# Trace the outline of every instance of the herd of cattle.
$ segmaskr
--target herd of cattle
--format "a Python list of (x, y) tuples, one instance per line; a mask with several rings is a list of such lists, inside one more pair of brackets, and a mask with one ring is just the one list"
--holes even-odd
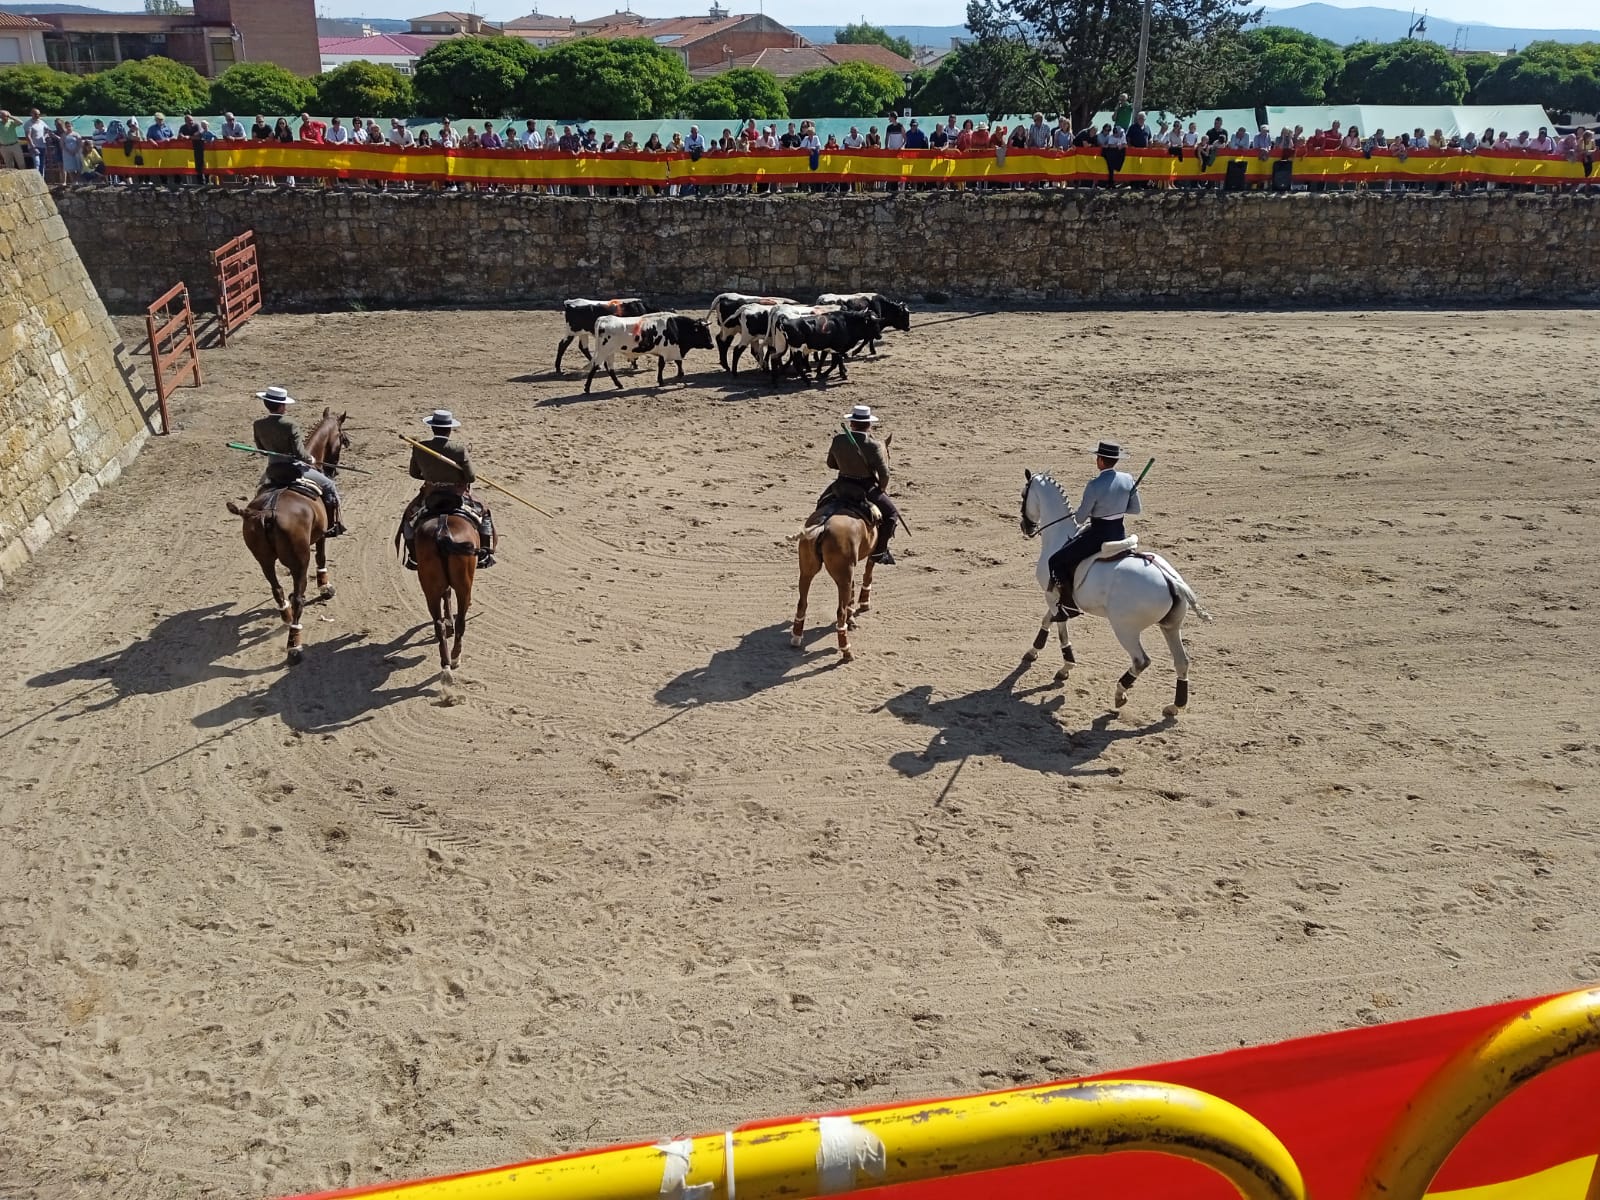
[(690, 349), (717, 349), (722, 368), (737, 375), (739, 360), (747, 350), (775, 382), (790, 374), (807, 376), (816, 368), (819, 383), (836, 370), (841, 379), (848, 378), (844, 356), (866, 349), (875, 354), (878, 340), (886, 328), (910, 331), (910, 308), (875, 292), (821, 295), (813, 306), (785, 298), (728, 293), (717, 295), (704, 319), (654, 311), (639, 298), (608, 300), (568, 299), (563, 304), (568, 332), (558, 345), (554, 368), (559, 375), (564, 354), (574, 341), (590, 363), (583, 391), (590, 392), (596, 372), (604, 370), (619, 389), (623, 386), (615, 371), (619, 358), (636, 363), (640, 357), (653, 356), (658, 360), (657, 385), (663, 384), (666, 363), (677, 363), (676, 378), (684, 378), (683, 361)]

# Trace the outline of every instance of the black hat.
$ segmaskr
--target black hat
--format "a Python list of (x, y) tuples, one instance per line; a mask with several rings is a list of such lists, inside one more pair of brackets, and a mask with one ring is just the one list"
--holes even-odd
[(1119, 443), (1108, 441), (1100, 441), (1095, 450), (1096, 456), (1105, 459), (1115, 461), (1122, 457), (1122, 450)]

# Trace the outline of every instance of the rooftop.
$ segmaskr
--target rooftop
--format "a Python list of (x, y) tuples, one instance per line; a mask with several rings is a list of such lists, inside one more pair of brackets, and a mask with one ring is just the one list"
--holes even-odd
[(697, 77), (711, 76), (732, 68), (755, 68), (768, 71), (779, 78), (789, 78), (809, 70), (830, 68), (848, 62), (862, 61), (883, 67), (897, 75), (903, 75), (916, 69), (915, 64), (884, 47), (873, 44), (827, 44), (765, 49), (690, 72)]
[(0, 29), (37, 30), (52, 30), (54, 27), (45, 22), (37, 20), (32, 17), (0, 11)]
[(375, 34), (371, 36), (319, 38), (319, 52), (323, 55), (347, 55), (367, 57), (419, 57), (439, 42), (440, 38), (409, 34)]

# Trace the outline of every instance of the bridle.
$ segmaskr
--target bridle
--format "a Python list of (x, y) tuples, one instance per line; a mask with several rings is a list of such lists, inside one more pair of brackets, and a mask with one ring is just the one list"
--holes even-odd
[(1023, 491), (1021, 501), (1021, 513), (1022, 531), (1025, 538), (1030, 539), (1040, 536), (1044, 530), (1056, 524), (1072, 519), (1075, 515), (1070, 506), (1066, 514), (1040, 525), (1035, 524), (1026, 516), (1026, 500), (1035, 481), (1044, 477), (1042, 473), (1038, 475), (1031, 475)]

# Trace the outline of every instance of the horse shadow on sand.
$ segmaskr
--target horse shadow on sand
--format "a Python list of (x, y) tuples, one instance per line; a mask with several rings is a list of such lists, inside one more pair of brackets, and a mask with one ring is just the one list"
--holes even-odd
[[(790, 621), (755, 629), (741, 636), (736, 646), (715, 651), (705, 665), (687, 669), (661, 687), (654, 696), (657, 703), (674, 709), (671, 714), (628, 740), (632, 741), (697, 707), (713, 704), (737, 704), (778, 686), (799, 682), (837, 668), (843, 661), (834, 653), (818, 655), (798, 651), (789, 644)], [(804, 634), (805, 649), (809, 651), (818, 642), (835, 637), (832, 625), (813, 627)]]
[[(885, 701), (881, 707), (908, 724), (930, 727), (935, 731), (924, 751), (900, 751), (889, 758), (889, 765), (907, 777), (918, 777), (948, 763), (963, 764), (971, 756), (991, 757), (1042, 774), (1083, 776), (1111, 773), (1115, 768), (1090, 768), (1090, 764), (1116, 742), (1157, 733), (1173, 727), (1175, 718), (1164, 718), (1143, 726), (1113, 727), (1118, 718), (1116, 712), (1101, 712), (1086, 728), (1064, 729), (1055, 717), (1068, 698), (1047, 674), (1043, 683), (1019, 690), (1016, 685), (1028, 667), (1022, 663), (996, 684), (935, 702), (930, 685), (919, 685)], [(1032, 698), (1048, 692), (1055, 693), (1042, 703), (1032, 702)]]
[(278, 611), (256, 607), (233, 613), (230, 602), (182, 611), (163, 618), (143, 636), (123, 648), (28, 678), (27, 687), (52, 687), (75, 681), (87, 681), (93, 686), (77, 694), (87, 702), (79, 710), (57, 716), (59, 721), (108, 709), (130, 696), (161, 694), (218, 679), (244, 679), (274, 671), (277, 667), (235, 667), (220, 661), (284, 633)]
[[(295, 666), (276, 663), (266, 686), (234, 698), (192, 719), (197, 729), (216, 729), (275, 715), (289, 728), (301, 733), (332, 733), (369, 720), (376, 711), (407, 700), (429, 696), (432, 678), (403, 687), (386, 687), (392, 674), (420, 664), (432, 649), (432, 626), (426, 623), (415, 626), (386, 643), (369, 642), (364, 633), (343, 633), (321, 642), (306, 642), (304, 659)], [(418, 654), (402, 654), (414, 645)], [(417, 634), (425, 633), (424, 639), (412, 643)]]

